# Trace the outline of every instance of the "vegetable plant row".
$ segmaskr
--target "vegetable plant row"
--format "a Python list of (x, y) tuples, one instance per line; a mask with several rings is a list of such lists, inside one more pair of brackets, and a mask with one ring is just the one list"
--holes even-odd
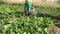
[(53, 20), (49, 17), (38, 17), (30, 15), (31, 16), (27, 16), (16, 13), (17, 12), (23, 11), (23, 9), (22, 11), (23, 7), (19, 5), (12, 5), (6, 4), (8, 5), (4, 4), (0, 4), (0, 34), (51, 34), (53, 33), (49, 31), (48, 28), (49, 27), (54, 26)]
[(52, 32), (48, 31), (48, 27), (54, 26), (53, 25), (53, 20), (50, 18), (46, 17), (42, 17), (30, 16), (22, 16), (20, 15), (19, 17), (13, 16), (14, 17), (9, 17), (2, 19), (0, 19), (0, 33), (5, 34), (52, 34), (50, 33)]

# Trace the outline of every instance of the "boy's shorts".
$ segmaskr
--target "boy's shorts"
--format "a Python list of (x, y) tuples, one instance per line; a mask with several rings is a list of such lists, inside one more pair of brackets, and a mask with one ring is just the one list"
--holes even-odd
[(30, 9), (31, 8), (27, 7), (26, 6), (25, 11), (30, 11)]

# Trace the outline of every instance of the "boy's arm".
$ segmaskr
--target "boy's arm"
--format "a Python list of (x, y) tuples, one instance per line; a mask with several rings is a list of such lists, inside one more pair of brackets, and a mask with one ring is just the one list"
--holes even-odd
[(31, 2), (29, 2), (29, 6), (31, 9)]

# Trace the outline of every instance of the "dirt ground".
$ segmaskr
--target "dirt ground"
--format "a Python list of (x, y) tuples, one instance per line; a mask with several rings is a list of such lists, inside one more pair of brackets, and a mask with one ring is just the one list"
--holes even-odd
[[(53, 1), (49, 2), (42, 0), (29, 0), (32, 4), (37, 5), (47, 5), (45, 4), (51, 5), (52, 4), (53, 5), (57, 3), (55, 2), (51, 2)], [(24, 3), (25, 0), (0, 0), (1, 1), (7, 3), (12, 3), (19, 4), (20, 2), (20, 4)]]
[(55, 27), (49, 28), (48, 29), (55, 34), (60, 34), (60, 22), (58, 23), (57, 24), (56, 22)]

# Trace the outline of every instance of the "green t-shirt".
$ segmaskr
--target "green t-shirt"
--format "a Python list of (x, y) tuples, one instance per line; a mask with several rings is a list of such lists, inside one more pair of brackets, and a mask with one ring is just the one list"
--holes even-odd
[(24, 8), (29, 7), (31, 6), (29, 1), (24, 3)]

